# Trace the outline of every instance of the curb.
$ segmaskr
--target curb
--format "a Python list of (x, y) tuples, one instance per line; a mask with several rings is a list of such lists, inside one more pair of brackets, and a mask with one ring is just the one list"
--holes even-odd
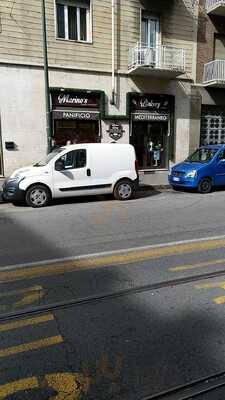
[(160, 184), (158, 185), (140, 185), (139, 189), (137, 190), (140, 191), (148, 191), (163, 190), (167, 190), (171, 188), (171, 186), (167, 184)]

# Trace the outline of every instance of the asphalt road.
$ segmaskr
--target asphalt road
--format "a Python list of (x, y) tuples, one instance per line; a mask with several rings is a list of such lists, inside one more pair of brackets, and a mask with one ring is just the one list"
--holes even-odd
[[(14, 207), (9, 204), (0, 205), (1, 236), (0, 259), (0, 400), (48, 400), (137, 400), (215, 374), (225, 370), (225, 262), (224, 191), (216, 192), (209, 195), (166, 191), (152, 195), (143, 193), (140, 198), (124, 203), (101, 199), (88, 201), (59, 203), (42, 210), (35, 210), (24, 207)], [(225, 400), (225, 386), (199, 399)], [(99, 254), (95, 257), (78, 258), (83, 254), (98, 253), (115, 249), (128, 249), (122, 253)], [(149, 246), (144, 249), (129, 249), (137, 246)], [(43, 260), (40, 265), (34, 263)]]
[(225, 212), (225, 191), (220, 191), (205, 195), (194, 193), (173, 192), (168, 190), (161, 192), (143, 192), (139, 194), (139, 198), (126, 202), (120, 202), (100, 197), (67, 200), (39, 210), (26, 207), (15, 207), (10, 204), (0, 204), (0, 235), (1, 239), (0, 260), (0, 266), (65, 257), (72, 257), (83, 254), (110, 251), (116, 249), (127, 248), (194, 238), (215, 236), (225, 234), (224, 216)]

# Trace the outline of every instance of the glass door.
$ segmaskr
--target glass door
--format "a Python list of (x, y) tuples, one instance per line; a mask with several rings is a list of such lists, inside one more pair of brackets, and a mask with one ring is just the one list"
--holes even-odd
[(131, 143), (135, 148), (136, 153), (139, 167), (141, 169), (162, 169), (167, 168), (168, 160), (168, 122), (134, 122), (133, 125)]
[(159, 37), (160, 29), (159, 18), (150, 16), (148, 16), (143, 13), (142, 17), (141, 28), (141, 41), (142, 45), (145, 49), (145, 56), (146, 58), (145, 63), (149, 65), (154, 65), (158, 64), (158, 51), (157, 51), (159, 43)]

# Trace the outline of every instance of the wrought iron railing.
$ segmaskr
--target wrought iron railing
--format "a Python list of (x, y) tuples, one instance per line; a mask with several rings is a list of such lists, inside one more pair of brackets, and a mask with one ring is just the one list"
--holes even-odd
[(225, 6), (225, 0), (206, 0), (205, 5), (206, 11), (208, 12), (218, 6), (218, 7), (221, 6)]
[(225, 82), (225, 60), (214, 60), (204, 65), (203, 82), (204, 84), (216, 82), (221, 83)]
[(135, 47), (129, 50), (128, 70), (132, 70), (138, 67), (143, 66), (149, 67), (155, 69), (171, 70), (183, 72), (185, 71), (185, 50), (181, 48), (176, 48), (176, 47), (161, 45), (163, 46), (152, 47), (146, 46), (141, 43), (137, 43)]

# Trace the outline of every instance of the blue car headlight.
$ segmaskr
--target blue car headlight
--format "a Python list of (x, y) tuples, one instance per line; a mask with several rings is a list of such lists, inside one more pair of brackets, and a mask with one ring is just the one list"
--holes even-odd
[(189, 171), (185, 176), (187, 178), (195, 178), (197, 175), (197, 171), (195, 170), (191, 170), (193, 171)]

